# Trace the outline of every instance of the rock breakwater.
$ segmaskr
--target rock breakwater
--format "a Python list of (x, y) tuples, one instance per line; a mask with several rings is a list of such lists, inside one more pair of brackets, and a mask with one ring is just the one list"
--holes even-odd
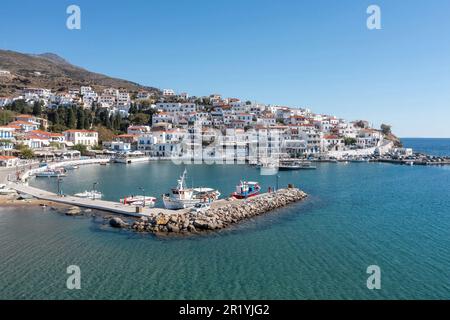
[[(196, 233), (222, 229), (246, 219), (251, 218), (304, 199), (308, 196), (306, 193), (296, 188), (287, 188), (274, 192), (262, 194), (254, 197), (242, 200), (221, 200), (220, 203), (214, 203), (210, 209), (205, 212), (196, 213), (187, 210), (175, 211), (171, 213), (158, 212), (148, 217), (143, 217), (133, 223), (128, 227), (138, 232), (169, 233)], [(115, 226), (119, 225), (115, 223)]]

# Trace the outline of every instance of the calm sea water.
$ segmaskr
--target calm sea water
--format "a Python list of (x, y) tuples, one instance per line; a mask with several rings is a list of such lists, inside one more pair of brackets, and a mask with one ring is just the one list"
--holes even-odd
[[(432, 167), (355, 163), (351, 164), (322, 164), (314, 171), (280, 172), (279, 184), (295, 183), (311, 195), (308, 200), (248, 221), (231, 229), (203, 236), (180, 238), (175, 237), (163, 238), (113, 229), (105, 225), (101, 218), (69, 217), (38, 208), (0, 208), (0, 298), (53, 299), (314, 299), (363, 299), (450, 298), (450, 167)], [(116, 200), (121, 196), (138, 192), (138, 187), (143, 186), (148, 194), (159, 196), (174, 184), (183, 167), (166, 162), (161, 163), (83, 167), (64, 178), (63, 189), (67, 194), (88, 189), (95, 181), (107, 199)], [(256, 168), (245, 166), (210, 166), (188, 165), (189, 178), (195, 177), (193, 184), (219, 188), (224, 195), (232, 192), (235, 184), (242, 178), (259, 180), (265, 188), (276, 185), (275, 177), (260, 177)], [(78, 265), (81, 269), (82, 290), (65, 289), (67, 265)], [(375, 291), (368, 290), (366, 268), (374, 264), (380, 266), (382, 274), (382, 289)], [(53, 179), (39, 179), (32, 184), (51, 190), (57, 190)]]
[(405, 147), (412, 148), (414, 151), (437, 156), (450, 156), (450, 139), (446, 138), (402, 138), (401, 140)]

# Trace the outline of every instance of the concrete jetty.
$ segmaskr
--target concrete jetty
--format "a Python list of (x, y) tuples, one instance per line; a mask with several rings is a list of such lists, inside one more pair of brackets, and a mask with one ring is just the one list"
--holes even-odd
[(306, 198), (307, 194), (300, 190), (292, 187), (258, 195), (247, 199), (237, 199), (231, 198), (218, 200), (212, 203), (210, 208), (204, 212), (193, 212), (189, 209), (171, 210), (160, 208), (142, 208), (137, 212), (136, 207), (116, 202), (101, 200), (96, 200), (71, 196), (63, 196), (19, 183), (11, 183), (9, 187), (19, 192), (30, 195), (38, 199), (74, 206), (73, 213), (77, 207), (100, 210), (112, 213), (139, 218), (131, 224), (126, 223), (118, 217), (111, 218), (110, 224), (115, 227), (129, 227), (133, 230), (140, 232), (167, 233), (194, 233), (225, 228), (240, 221), (277, 209)]
[(167, 214), (173, 213), (175, 211), (156, 208), (141, 208), (143, 212), (136, 212), (136, 207), (116, 202), (101, 200), (97, 199), (81, 198), (73, 196), (60, 196), (54, 193), (29, 186), (24, 184), (16, 183), (11, 183), (7, 186), (21, 193), (30, 195), (38, 199), (64, 204), (98, 210), (130, 216), (139, 217), (151, 216), (160, 212)]

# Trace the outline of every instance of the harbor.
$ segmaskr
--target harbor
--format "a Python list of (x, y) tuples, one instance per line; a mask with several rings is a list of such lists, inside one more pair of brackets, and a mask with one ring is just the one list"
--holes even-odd
[[(43, 169), (32, 169), (33, 173), (27, 171), (23, 173), (27, 178), (26, 180), (19, 179), (15, 182), (10, 182), (7, 186), (8, 190), (13, 190), (26, 199), (34, 198), (40, 200), (46, 201), (50, 204), (61, 204), (70, 206), (66, 214), (71, 215), (76, 215), (81, 212), (81, 208), (89, 210), (99, 210), (114, 215), (109, 217), (109, 224), (113, 227), (125, 228), (140, 232), (165, 233), (195, 233), (225, 228), (235, 223), (276, 209), (307, 198), (307, 194), (291, 185), (287, 188), (281, 189), (268, 188), (268, 192), (262, 193), (258, 182), (250, 181), (241, 181), (229, 196), (219, 199), (221, 194), (217, 189), (205, 187), (186, 187), (186, 180), (187, 172), (185, 168), (176, 186), (170, 189), (170, 193), (162, 195), (162, 202), (166, 208), (155, 208), (157, 198), (143, 195), (136, 195), (123, 197), (117, 202), (102, 199), (102, 192), (95, 190), (80, 192), (73, 195), (63, 194), (61, 189), (62, 177), (67, 178), (67, 176), (40, 175), (39, 173), (50, 172), (50, 166), (54, 172), (60, 172), (58, 168), (63, 166), (54, 164)], [(28, 185), (28, 181), (33, 175), (40, 181), (56, 181), (58, 185), (58, 192), (47, 191), (37, 187)], [(64, 167), (79, 166), (81, 163), (64, 163)], [(91, 161), (89, 167), (94, 168), (95, 161)], [(131, 222), (126, 218), (132, 218)], [(100, 164), (106, 162), (102, 160)]]

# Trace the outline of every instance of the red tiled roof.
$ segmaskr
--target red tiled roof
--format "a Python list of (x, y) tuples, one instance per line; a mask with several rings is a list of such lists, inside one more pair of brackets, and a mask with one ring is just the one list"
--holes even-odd
[(76, 132), (89, 133), (87, 132), (93, 133), (97, 133), (97, 132), (93, 130), (77, 129), (72, 129), (64, 131), (64, 133), (67, 132)]
[(26, 121), (13, 121), (15, 122), (11, 122), (10, 125), (37, 125)]

